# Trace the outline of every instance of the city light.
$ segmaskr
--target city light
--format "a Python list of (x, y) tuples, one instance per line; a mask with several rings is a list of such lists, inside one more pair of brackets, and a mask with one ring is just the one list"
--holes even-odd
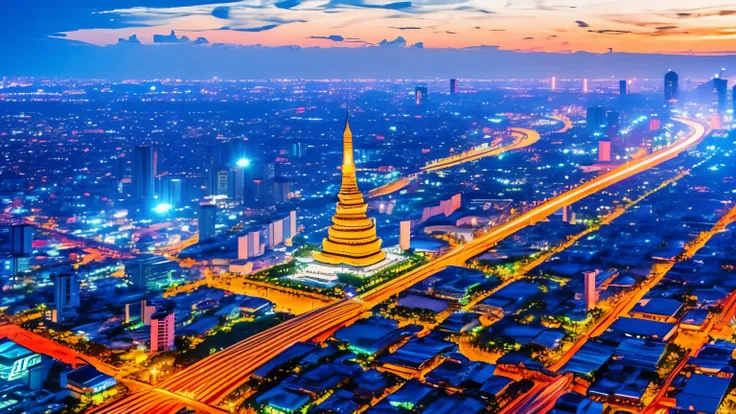
[(250, 166), (251, 162), (249, 159), (245, 158), (240, 158), (236, 163), (237, 166), (243, 168)]
[(153, 211), (158, 214), (162, 214), (167, 213), (171, 211), (173, 207), (171, 204), (164, 203), (160, 203), (154, 207)]

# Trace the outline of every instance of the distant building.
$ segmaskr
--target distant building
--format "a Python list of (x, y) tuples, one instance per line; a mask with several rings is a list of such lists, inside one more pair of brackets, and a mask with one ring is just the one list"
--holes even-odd
[(294, 237), (298, 234), (297, 215), (295, 210), (291, 210), (289, 214), (290, 221), (289, 222), (289, 238), (293, 238)]
[(284, 241), (284, 220), (282, 219), (269, 223), (268, 230), (268, 247), (272, 248), (283, 243)]
[(626, 80), (620, 80), (619, 83), (619, 94), (622, 95), (622, 96), (627, 94), (628, 92), (628, 85)]
[(585, 271), (584, 274), (584, 293), (586, 308), (589, 311), (595, 308), (597, 300), (596, 281), (596, 277), (599, 271)]
[(456, 94), (457, 80), (455, 79), (450, 79), (450, 94), (452, 95)]
[(125, 263), (125, 272), (131, 285), (142, 291), (146, 291), (148, 285), (156, 281), (159, 281), (167, 278), (170, 272), (174, 270), (178, 267), (176, 263), (161, 256), (153, 255), (147, 256), (140, 256), (132, 260)]
[(160, 200), (161, 202), (175, 207), (181, 205), (183, 198), (182, 192), (183, 186), (183, 178), (166, 176), (161, 179), (160, 186)]
[(151, 146), (139, 146), (135, 147), (134, 152), (132, 177), (133, 193), (133, 197), (137, 200), (144, 200), (149, 201), (153, 198), (154, 194), (155, 161), (154, 152)]
[(12, 255), (26, 257), (31, 255), (33, 251), (32, 242), (33, 240), (34, 230), (33, 226), (26, 224), (20, 224), (11, 226), (11, 233)]
[(586, 115), (586, 127), (588, 132), (590, 136), (597, 134), (601, 135), (606, 128), (607, 124), (607, 120), (606, 116), (607, 112), (606, 108), (600, 106), (596, 106), (587, 108)]
[(234, 167), (229, 169), (228, 174), (226, 185), (227, 187), (227, 196), (232, 199), (240, 201), (244, 201), (245, 191), (245, 176), (244, 169), (240, 167)]
[(248, 242), (248, 258), (251, 258), (261, 256), (263, 253), (263, 247), (260, 240), (260, 231), (252, 231), (247, 234)]
[(213, 195), (224, 196), (228, 196), (229, 187), (228, 183), (230, 176), (230, 170), (227, 168), (221, 168), (217, 170), (216, 177), (216, 184), (215, 191)]
[(72, 270), (56, 274), (52, 276), (54, 284), (54, 307), (51, 320), (54, 322), (61, 322), (67, 317), (76, 315), (76, 310), (80, 305), (79, 283), (77, 273)]
[(246, 236), (242, 236), (238, 237), (238, 245), (237, 256), (239, 260), (245, 260), (249, 258), (248, 251), (249, 253), (248, 239), (248, 235), (244, 235)]
[(154, 305), (148, 305), (146, 299), (131, 303), (126, 303), (125, 308), (125, 323), (131, 324), (136, 322), (140, 322), (147, 327), (151, 322), (151, 316), (157, 311)]
[(411, 232), (411, 221), (407, 220), (400, 222), (400, 233), (399, 242), (401, 250), (407, 250), (410, 248)]
[(428, 88), (425, 86), (417, 86), (415, 89), (415, 101), (417, 105), (421, 105), (421, 104), (425, 103), (428, 98)]
[(732, 98), (733, 112), (735, 119), (736, 117), (736, 85), (734, 85), (732, 89)]
[(215, 237), (216, 233), (215, 226), (216, 228), (216, 219), (217, 209), (216, 205), (208, 204), (200, 205), (198, 221), (198, 234), (200, 242), (209, 240)]
[[(33, 390), (40, 390), (47, 374), (48, 364), (44, 364), (44, 356), (34, 352), (18, 344), (7, 338), (2, 338), (0, 341), (0, 387), (7, 385), (24, 385)], [(3, 400), (0, 400), (0, 411), (3, 407)]]
[(285, 203), (289, 200), (290, 186), (290, 181), (286, 178), (281, 177), (273, 180), (273, 189), (274, 203), (279, 204)]
[(678, 75), (675, 71), (670, 71), (665, 75), (664, 80), (664, 95), (665, 101), (669, 103), (673, 103), (677, 102), (679, 94), (678, 79)]
[(556, 81), (556, 77), (552, 76), (554, 77), (551, 77), (551, 89), (552, 91), (556, 91), (557, 89)]
[(716, 77), (713, 79), (714, 97), (714, 102), (719, 114), (724, 114), (727, 110), (727, 106), (728, 80), (720, 77)]
[(175, 328), (175, 313), (167, 311), (160, 311), (155, 313), (151, 317), (150, 340), (150, 348), (151, 352), (163, 352), (168, 351), (174, 348)]
[(612, 162), (611, 151), (611, 140), (599, 140), (598, 157), (598, 161), (603, 163), (604, 162)]
[(588, 80), (589, 79), (585, 78), (583, 80), (583, 93), (588, 93), (589, 91), (588, 84)]

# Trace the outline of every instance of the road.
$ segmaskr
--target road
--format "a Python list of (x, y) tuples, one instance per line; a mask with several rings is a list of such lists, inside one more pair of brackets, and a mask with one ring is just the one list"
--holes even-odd
[(568, 392), (572, 381), (570, 377), (566, 376), (561, 376), (548, 383), (544, 382), (537, 383), (533, 389), (505, 406), (498, 414), (514, 414), (518, 413), (531, 414), (542, 413), (551, 409), (554, 405), (559, 397)]
[[(356, 318), (377, 304), (388, 299), (429, 276), (451, 265), (458, 265), (484, 252), (508, 236), (525, 227), (549, 216), (563, 206), (570, 205), (594, 193), (675, 157), (679, 154), (702, 140), (708, 131), (704, 125), (696, 121), (680, 118), (675, 120), (691, 128), (690, 134), (679, 142), (646, 157), (630, 162), (564, 193), (464, 244), (418, 268), (369, 291), (352, 300), (344, 300), (299, 316), (238, 343), (183, 370), (161, 383), (159, 388), (184, 397), (176, 404), (168, 401), (175, 397), (151, 397), (152, 391), (141, 392), (118, 400), (93, 412), (130, 414), (139, 413), (174, 413), (175, 409), (161, 409), (162, 405), (182, 408), (187, 406), (187, 400), (193, 399), (205, 404), (216, 405), (248, 379), (253, 370), (285, 350), (296, 342), (307, 341), (328, 330)], [(158, 407), (153, 411), (154, 403)]]
[(407, 186), (421, 174), (426, 172), (437, 171), (480, 159), (482, 158), (499, 155), (508, 151), (521, 149), (534, 144), (540, 139), (540, 134), (533, 130), (521, 128), (511, 128), (511, 134), (517, 137), (512, 144), (500, 147), (476, 147), (459, 155), (448, 157), (431, 162), (420, 169), (420, 171), (398, 179), (368, 192), (368, 197), (372, 198), (387, 195), (400, 190)]

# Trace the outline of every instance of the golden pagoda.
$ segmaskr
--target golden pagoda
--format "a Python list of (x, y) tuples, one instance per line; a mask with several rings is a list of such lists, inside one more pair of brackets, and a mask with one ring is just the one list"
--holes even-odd
[(347, 116), (343, 137), (343, 155), (341, 188), (338, 194), (338, 201), (336, 205), (336, 213), (332, 219), (333, 224), (328, 230), (328, 235), (323, 241), (322, 251), (314, 254), (314, 259), (319, 262), (334, 265), (342, 264), (357, 267), (366, 267), (383, 261), (387, 255), (381, 249), (381, 240), (377, 237), (375, 224), (366, 214), (368, 206), (357, 184), (356, 169), (354, 161), (352, 135)]

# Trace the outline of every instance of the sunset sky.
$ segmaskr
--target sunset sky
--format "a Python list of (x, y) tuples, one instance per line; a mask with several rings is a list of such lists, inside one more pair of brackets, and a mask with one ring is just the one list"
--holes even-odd
[[(20, 5), (8, 14), (20, 31), (35, 36), (62, 36), (69, 40), (102, 45), (117, 43), (118, 39), (135, 34), (142, 43), (152, 43), (154, 34), (166, 34), (173, 30), (192, 39), (202, 36), (212, 43), (276, 46), (290, 45), (328, 47), (365, 47), (402, 36), (409, 46), (420, 43), (426, 48), (461, 48), (482, 45), (494, 45), (506, 50), (541, 51), (567, 53), (581, 51), (604, 53), (611, 47), (617, 52), (699, 54), (716, 54), (736, 52), (736, 4), (717, 0), (421, 0), (400, 1), (378, 0), (250, 0), (231, 2), (209, 2), (205, 0), (129, 0), (53, 2), (30, 0), (26, 14)], [(40, 13), (37, 7), (44, 4), (51, 8)], [(23, 19), (27, 19), (32, 28), (23, 27)]]

